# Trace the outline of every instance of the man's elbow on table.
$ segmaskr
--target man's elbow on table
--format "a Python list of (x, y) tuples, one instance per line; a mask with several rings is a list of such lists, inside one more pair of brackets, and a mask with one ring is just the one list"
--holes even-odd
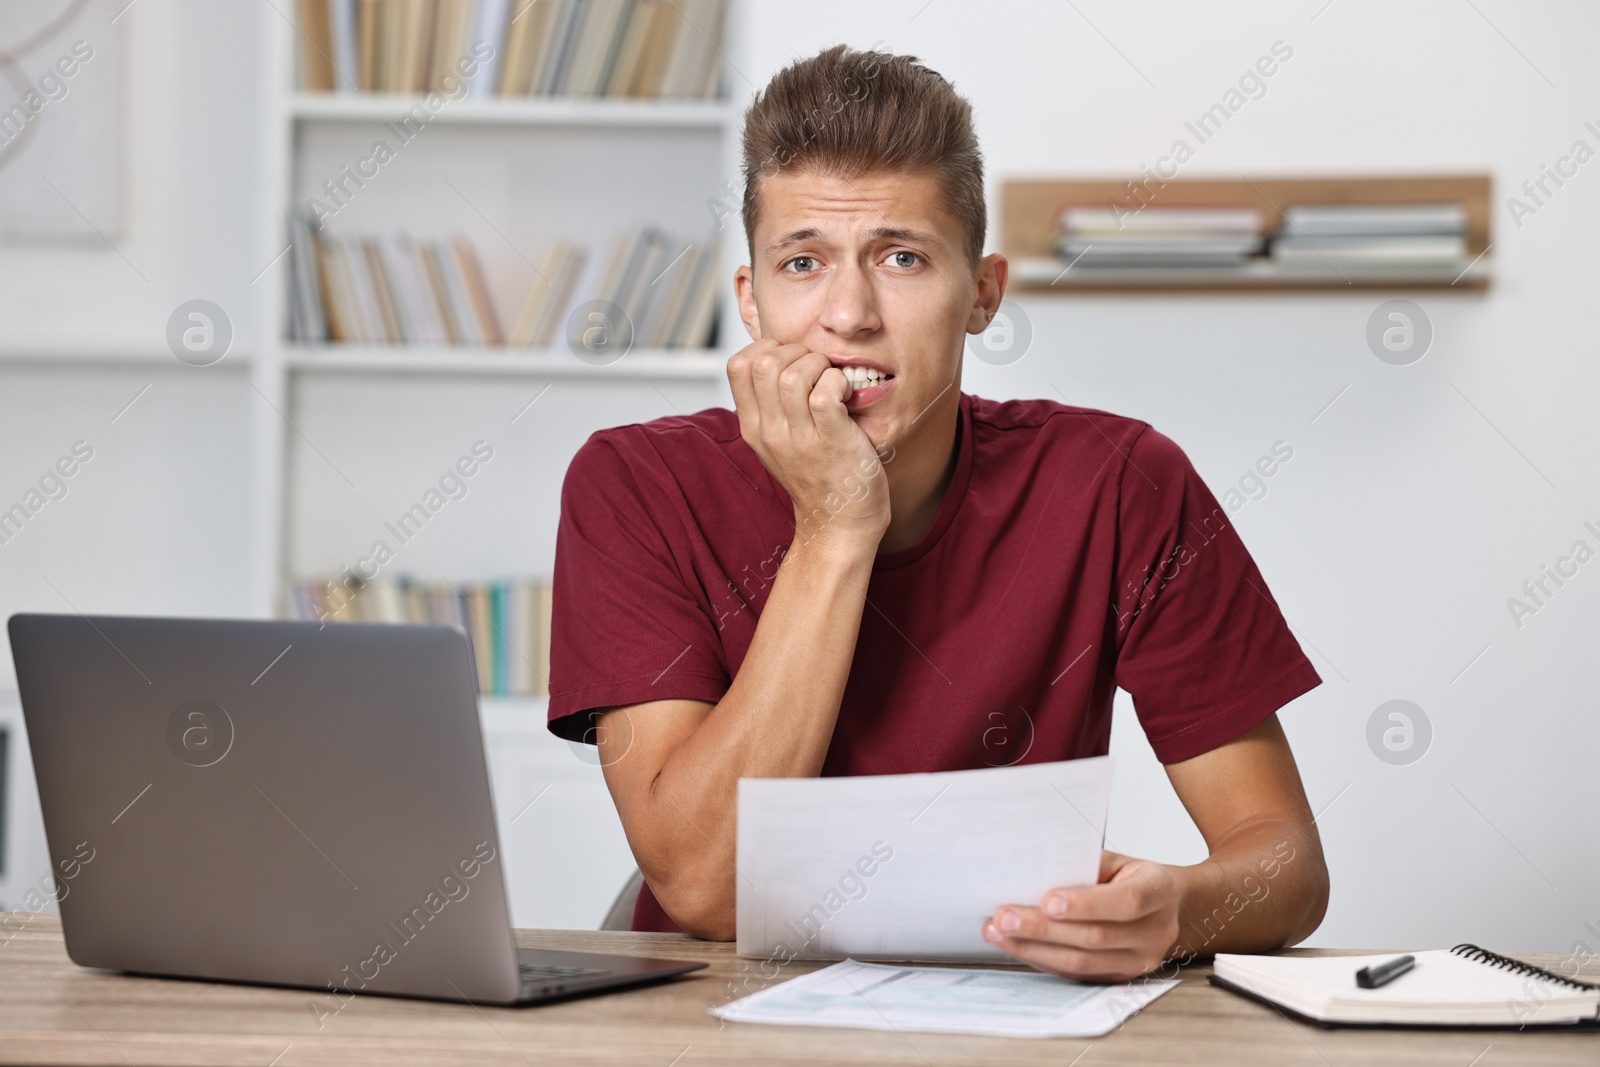
[(1298, 944), (1317, 930), (1325, 917), (1330, 897), (1330, 876), (1317, 831), (1312, 827), (1309, 833), (1308, 851), (1310, 861), (1307, 865), (1306, 880), (1302, 888), (1304, 907), (1297, 921), (1291, 925), (1282, 947), (1291, 947)]
[(650, 879), (651, 889), (662, 908), (677, 925), (692, 936), (711, 941), (732, 941), (736, 939), (736, 905), (733, 887), (719, 877), (709, 878), (691, 871), (681, 870), (659, 879)]

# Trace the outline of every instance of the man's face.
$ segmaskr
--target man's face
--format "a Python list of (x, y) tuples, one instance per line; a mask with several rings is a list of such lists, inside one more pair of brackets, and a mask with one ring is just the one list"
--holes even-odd
[(1000, 298), (993, 281), (995, 255), (983, 261), (976, 275), (966, 253), (961, 224), (945, 206), (934, 174), (878, 171), (848, 180), (791, 168), (763, 181), (759, 219), (752, 239), (754, 263), (738, 273), (741, 314), (752, 336), (799, 344), (826, 355), (852, 379), (855, 389), (846, 407), (877, 449), (904, 448), (913, 429), (948, 423), (958, 403), (960, 369), (965, 333), (982, 331)]

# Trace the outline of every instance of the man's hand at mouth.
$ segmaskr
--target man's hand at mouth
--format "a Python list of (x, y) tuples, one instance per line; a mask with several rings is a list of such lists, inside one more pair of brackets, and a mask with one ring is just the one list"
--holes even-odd
[(812, 351), (802, 345), (761, 338), (730, 357), (727, 370), (744, 439), (792, 498), (797, 529), (793, 546), (873, 553), (889, 524), (890, 508), (887, 482), (875, 447), (845, 407), (854, 390), (846, 372), (833, 365), (828, 355)]

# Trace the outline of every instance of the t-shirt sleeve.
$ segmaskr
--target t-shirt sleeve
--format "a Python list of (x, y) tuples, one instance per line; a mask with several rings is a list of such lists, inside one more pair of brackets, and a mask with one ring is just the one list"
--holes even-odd
[(1129, 449), (1119, 496), (1116, 619), (1117, 638), (1116, 681), (1132, 695), (1137, 716), (1158, 758), (1166, 765), (1192, 758), (1236, 738), (1321, 681), (1291, 631), (1229, 517), (1176, 443), (1147, 426)]
[(563, 484), (553, 580), (548, 724), (551, 732), (568, 740), (591, 741), (589, 709), (669, 699), (719, 700), (730, 684), (714, 619), (695, 581), (687, 547), (669, 537), (674, 485), (669, 478), (641, 479), (608, 433), (594, 435), (573, 458)]

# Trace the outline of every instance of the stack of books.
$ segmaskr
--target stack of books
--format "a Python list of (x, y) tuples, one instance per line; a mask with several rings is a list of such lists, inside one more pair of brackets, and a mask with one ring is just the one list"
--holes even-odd
[[(335, 235), (316, 228), (310, 216), (298, 215), (291, 220), (289, 340), (302, 344), (345, 343), (427, 346), (493, 346), (544, 347), (582, 342), (576, 335), (587, 323), (577, 312), (590, 301), (605, 301), (624, 311), (630, 348), (703, 348), (715, 343), (718, 281), (715, 236), (699, 244), (678, 240), (653, 225), (635, 228), (616, 239), (608, 256), (597, 256), (579, 244), (557, 240), (544, 259), (516, 318), (507, 329), (495, 306), (480, 260), (470, 240), (458, 234), (443, 240), (417, 239), (404, 233), (381, 236)], [(622, 323), (607, 323), (609, 329), (623, 329)]]
[(308, 91), (415, 93), (438, 91), (454, 97), (464, 86), (470, 95), (535, 95), (584, 97), (710, 99), (717, 95), (722, 63), (721, 48), (727, 0), (299, 0), (299, 86)]
[(485, 694), (548, 696), (551, 585), (533, 578), (480, 583), (425, 582), (406, 577), (365, 581), (352, 576), (302, 582), (291, 587), (289, 599), (292, 616), (309, 621), (453, 625), (467, 634), (476, 669), (479, 691)]
[(1084, 268), (1109, 267), (1181, 268), (1243, 266), (1263, 245), (1263, 219), (1260, 211), (1252, 207), (1217, 207), (1197, 206), (1147, 207), (1136, 210), (1070, 205), (1060, 213), (1057, 252), (1067, 261)]
[(603, 261), (580, 246), (561, 241), (552, 247), (509, 334), (509, 344), (539, 347), (554, 345), (563, 335), (563, 324), (569, 325), (567, 344), (579, 344), (587, 323), (574, 313), (584, 302), (605, 301), (624, 311), (633, 347), (648, 349), (702, 347), (714, 344), (718, 281), (715, 234), (698, 245), (676, 240), (658, 228), (646, 226), (617, 237)]
[(303, 343), (328, 342), (437, 345), (499, 345), (505, 338), (490, 297), (478, 257), (471, 243), (459, 234), (443, 241), (418, 241), (403, 233), (384, 237), (337, 236), (313, 232), (304, 218), (295, 225), (291, 243), (291, 340)]
[(1302, 204), (1285, 207), (1282, 226), (1271, 247), (1272, 262), (1286, 269), (1373, 268), (1393, 270), (1464, 267), (1467, 261), (1465, 208), (1462, 204), (1446, 202), (1398, 204)]

